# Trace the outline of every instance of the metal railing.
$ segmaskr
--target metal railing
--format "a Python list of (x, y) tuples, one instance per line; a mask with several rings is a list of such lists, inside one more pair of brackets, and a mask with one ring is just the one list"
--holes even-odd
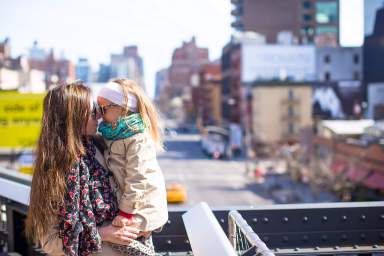
[(275, 255), (266, 245), (253, 230), (248, 224), (238, 211), (234, 210), (229, 212), (228, 219), (228, 236), (231, 243), (235, 250), (241, 255), (246, 255), (269, 256), (273, 256)]
[[(237, 245), (237, 248), (244, 250), (242, 255), (255, 255), (255, 250), (248, 251), (257, 240), (253, 231), (255, 231), (260, 240), (265, 243), (275, 255), (318, 255), (322, 254), (333, 255), (384, 255), (384, 201), (379, 202), (339, 203), (267, 205), (257, 206), (215, 208), (213, 212), (221, 227), (227, 235), (233, 232), (233, 224), (227, 225), (231, 218), (239, 219), (234, 213), (230, 214), (230, 210), (237, 210), (244, 222), (237, 220), (238, 231), (242, 230), (239, 235), (243, 242), (247, 240), (250, 244)], [(28, 188), (30, 184), (30, 178), (24, 179), (20, 174), (3, 172), (0, 167), (0, 207), (1, 211), (0, 230), (0, 252), (17, 252), (22, 255), (42, 255), (41, 251), (28, 245), (24, 236), (24, 221), (27, 208)], [(170, 253), (167, 255), (192, 255), (192, 250), (182, 217), (187, 209), (169, 211), (169, 219), (161, 232), (153, 236), (155, 247), (159, 252)], [(229, 238), (233, 240), (233, 234)]]

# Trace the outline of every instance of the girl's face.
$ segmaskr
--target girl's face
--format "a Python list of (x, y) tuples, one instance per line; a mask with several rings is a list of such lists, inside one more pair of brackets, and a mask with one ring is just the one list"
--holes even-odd
[(98, 119), (102, 118), (101, 117), (101, 116), (95, 105), (92, 101), (91, 106), (91, 114), (88, 118), (88, 119), (85, 130), (86, 135), (91, 136), (96, 134), (98, 123)]
[(104, 121), (108, 123), (115, 123), (123, 113), (124, 109), (120, 106), (102, 97), (98, 97), (97, 100), (100, 110), (103, 120)]

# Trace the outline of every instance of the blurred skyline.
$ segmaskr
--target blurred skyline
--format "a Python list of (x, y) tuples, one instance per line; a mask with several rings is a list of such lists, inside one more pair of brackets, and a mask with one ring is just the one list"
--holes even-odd
[[(141, 56), (144, 61), (144, 71), (145, 83), (150, 96), (153, 96), (155, 74), (159, 69), (168, 67), (171, 61), (172, 53), (175, 48), (181, 46), (183, 41), (188, 41), (195, 35), (198, 47), (208, 47), (210, 60), (220, 58), (223, 46), (229, 41), (232, 30), (230, 25), (232, 18), (230, 12), (232, 8), (230, 0), (195, 0), (191, 1), (155, 0), (148, 1), (132, 0), (93, 1), (89, 0), (78, 1), (40, 0), (31, 1), (21, 0), (0, 0), (0, 38), (10, 37), (13, 55), (25, 54), (35, 40), (45, 49), (53, 48), (57, 57), (63, 55), (76, 63), (79, 57), (88, 58), (95, 72), (98, 68), (98, 63), (109, 63), (111, 53), (120, 53), (125, 45), (137, 45)], [(340, 13), (342, 20), (341, 37), (343, 46), (361, 46), (364, 31), (362, 0), (341, 0), (341, 10), (354, 13)]]
[(139, 49), (139, 54), (143, 57), (145, 82), (151, 96), (154, 85), (155, 72), (162, 68), (169, 66), (173, 50), (181, 45), (183, 41), (189, 41), (192, 36), (196, 36), (198, 45), (209, 48), (211, 60), (220, 57), (222, 48), (229, 39), (231, 31), (230, 1), (212, 0), (179, 1), (167, 0), (154, 0), (150, 1), (130, 0), (93, 1), (89, 0), (80, 1), (70, 0), (65, 1), (53, 0), (48, 1), (44, 0), (29, 1), (21, 0), (0, 0), (0, 38), (10, 37), (13, 56), (25, 53), (32, 45), (34, 40), (38, 41), (40, 46), (47, 49), (54, 48), (56, 55), (61, 57), (61, 53), (75, 63), (78, 57), (86, 57), (91, 62), (93, 69), (98, 68), (98, 63), (109, 63), (111, 53), (120, 53), (125, 45), (137, 45)]

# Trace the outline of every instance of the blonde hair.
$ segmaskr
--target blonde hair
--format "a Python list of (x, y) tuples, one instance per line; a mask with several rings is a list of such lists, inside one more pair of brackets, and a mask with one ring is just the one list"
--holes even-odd
[(127, 105), (126, 110), (128, 113), (128, 94), (130, 93), (136, 96), (138, 112), (140, 113), (144, 123), (150, 134), (152, 138), (158, 145), (162, 146), (162, 141), (161, 130), (159, 124), (159, 116), (157, 111), (153, 103), (140, 87), (135, 81), (129, 79), (119, 78), (111, 81), (118, 84), (122, 87), (124, 93), (125, 103)]

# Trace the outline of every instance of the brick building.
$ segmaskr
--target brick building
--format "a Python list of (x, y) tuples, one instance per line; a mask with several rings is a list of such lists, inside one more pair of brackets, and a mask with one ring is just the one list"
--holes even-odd
[(222, 113), (221, 109), (222, 105), (221, 94), (221, 66), (219, 60), (202, 66), (199, 73), (199, 85), (196, 91), (197, 93), (196, 97), (197, 114), (198, 120), (202, 120), (201, 121), (202, 126), (206, 126), (210, 125), (219, 126), (222, 124), (222, 119), (221, 117)]
[(169, 68), (169, 84), (168, 88), (164, 90), (167, 94), (167, 98), (171, 101), (175, 98), (181, 98), (183, 107), (185, 114), (185, 120), (177, 120), (193, 124), (196, 117), (196, 107), (194, 103), (197, 101), (193, 99), (194, 89), (199, 85), (199, 71), (201, 66), (209, 62), (208, 49), (206, 48), (201, 48), (197, 46), (194, 36), (189, 42), (183, 42), (182, 46), (174, 50), (172, 57), (172, 62)]
[(291, 31), (297, 43), (315, 43), (320, 46), (335, 46), (339, 44), (339, 0), (288, 0), (284, 1), (278, 0), (231, 0), (234, 7), (231, 13), (236, 20), (230, 25), (234, 28), (240, 31), (252, 31), (266, 36), (267, 43), (276, 43), (278, 39), (278, 33), (282, 31)]

